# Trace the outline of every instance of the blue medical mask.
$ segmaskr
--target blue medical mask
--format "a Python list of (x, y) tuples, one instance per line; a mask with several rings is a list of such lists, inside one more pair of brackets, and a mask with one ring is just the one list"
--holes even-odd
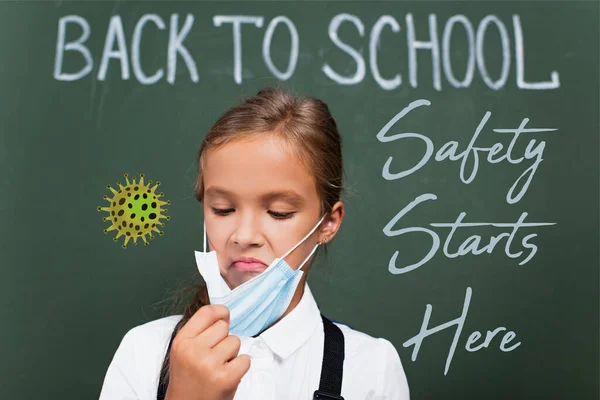
[(263, 272), (231, 290), (221, 275), (218, 262), (216, 251), (207, 252), (206, 237), (206, 229), (204, 225), (204, 252), (195, 251), (195, 257), (199, 271), (206, 283), (211, 304), (223, 304), (230, 310), (230, 333), (239, 336), (254, 336), (267, 328), (284, 314), (290, 303), (303, 274), (302, 268), (315, 252), (319, 244), (314, 247), (308, 256), (300, 265), (297, 270), (292, 269), (284, 259), (288, 255), (305, 241), (319, 226), (324, 219), (325, 214), (313, 229), (299, 242), (291, 249), (279, 258), (275, 258)]

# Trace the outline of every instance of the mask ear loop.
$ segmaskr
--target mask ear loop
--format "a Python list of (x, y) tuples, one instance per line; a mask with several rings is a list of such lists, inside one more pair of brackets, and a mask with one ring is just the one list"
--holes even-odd
[(317, 245), (315, 245), (313, 249), (306, 259), (301, 263), (298, 269), (299, 270), (303, 269), (302, 268), (305, 264), (313, 255), (317, 249), (319, 245), (318, 243)]
[(204, 221), (203, 224), (203, 252), (207, 253), (206, 252), (207, 248), (207, 242), (206, 229), (206, 225)]
[[(286, 257), (299, 246), (309, 237), (310, 237), (320, 225), (323, 221), (326, 215), (327, 214), (323, 215), (319, 222), (312, 228), (310, 232), (293, 247), (280, 258), (280, 259), (284, 259)], [(318, 247), (318, 243), (313, 249), (309, 255), (302, 263), (298, 269), (301, 269), (314, 253)]]

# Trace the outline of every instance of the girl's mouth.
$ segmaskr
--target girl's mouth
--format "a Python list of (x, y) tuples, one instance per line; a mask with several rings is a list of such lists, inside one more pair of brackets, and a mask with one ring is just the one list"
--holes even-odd
[(237, 269), (241, 271), (250, 272), (262, 272), (268, 267), (265, 263), (258, 259), (250, 257), (239, 257), (233, 260), (232, 267)]

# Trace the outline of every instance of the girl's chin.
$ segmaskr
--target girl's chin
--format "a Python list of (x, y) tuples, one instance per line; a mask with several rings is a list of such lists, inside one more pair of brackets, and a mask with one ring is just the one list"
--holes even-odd
[(234, 268), (229, 268), (228, 275), (226, 280), (228, 284), (232, 290), (237, 287), (250, 280), (256, 276), (260, 275), (263, 272), (251, 271), (244, 271), (238, 270)]

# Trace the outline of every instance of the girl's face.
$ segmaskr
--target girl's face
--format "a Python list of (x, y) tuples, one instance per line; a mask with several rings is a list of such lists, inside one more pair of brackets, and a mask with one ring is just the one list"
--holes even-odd
[[(204, 195), (203, 207), (210, 250), (216, 250), (222, 276), (232, 289), (260, 274), (276, 257), (280, 257), (300, 241), (321, 219), (320, 201), (314, 179), (310, 172), (284, 143), (272, 135), (266, 134), (254, 139), (235, 141), (205, 153), (203, 169)], [(285, 259), (293, 269), (297, 269), (316, 244), (324, 238), (331, 239), (342, 221), (325, 219), (319, 228)]]

